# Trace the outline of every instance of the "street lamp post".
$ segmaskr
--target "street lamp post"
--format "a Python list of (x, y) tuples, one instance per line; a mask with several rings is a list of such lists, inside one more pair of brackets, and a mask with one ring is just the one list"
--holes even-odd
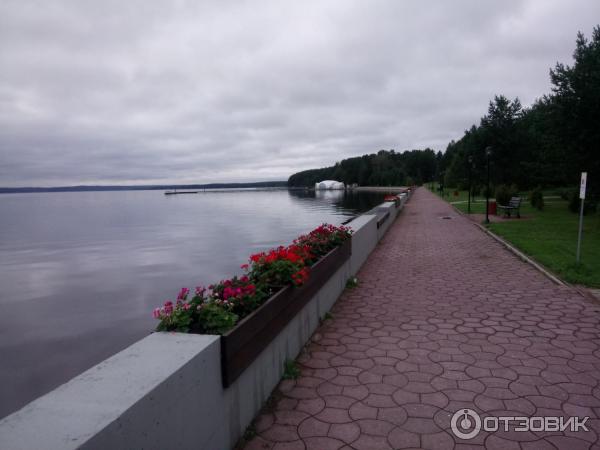
[(490, 184), (490, 157), (492, 148), (489, 145), (485, 150), (486, 157), (487, 173), (487, 177), (486, 200), (486, 216), (485, 223), (488, 224), (490, 223), (489, 218), (489, 206)]
[(473, 157), (469, 155), (468, 160), (468, 214), (472, 213), (471, 212), (471, 194), (472, 190), (471, 179), (471, 173)]

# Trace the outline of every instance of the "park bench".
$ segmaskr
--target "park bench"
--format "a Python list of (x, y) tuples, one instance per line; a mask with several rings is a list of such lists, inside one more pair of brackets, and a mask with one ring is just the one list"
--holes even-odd
[(498, 208), (503, 209), (504, 209), (504, 213), (505, 217), (511, 217), (511, 211), (515, 211), (516, 213), (516, 217), (520, 219), (520, 211), (521, 197), (512, 197), (509, 202), (508, 205), (498, 205)]

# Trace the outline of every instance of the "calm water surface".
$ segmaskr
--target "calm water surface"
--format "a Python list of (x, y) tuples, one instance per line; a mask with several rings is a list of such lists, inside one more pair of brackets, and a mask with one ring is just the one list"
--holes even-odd
[(151, 316), (152, 308), (175, 296), (179, 288), (206, 285), (240, 272), (239, 267), (252, 253), (290, 242), (297, 236), (325, 222), (339, 224), (381, 202), (384, 194), (329, 192), (316, 194), (300, 191), (219, 191), (185, 195), (165, 196), (162, 191), (140, 191), (10, 194), (0, 195), (0, 373), (0, 418), (148, 334), (157, 325)]

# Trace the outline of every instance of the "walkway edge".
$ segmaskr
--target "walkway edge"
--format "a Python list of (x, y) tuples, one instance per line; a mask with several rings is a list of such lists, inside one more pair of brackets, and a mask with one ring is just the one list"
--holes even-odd
[(572, 288), (581, 295), (584, 295), (581, 291), (570, 284), (562, 280), (552, 273), (542, 265), (531, 258), (507, 241), (484, 226), (471, 220), (468, 216), (453, 205), (448, 203), (455, 211), (481, 230), (498, 242), (524, 262), (528, 263), (548, 278), (558, 285)]
[(551, 280), (557, 284), (562, 286), (573, 287), (553, 274), (543, 266), (535, 261), (524, 253), (515, 247), (503, 238), (494, 233), (483, 225), (476, 223), (472, 223), (476, 226), (482, 230), (522, 260), (527, 263), (531, 265)]
[(548, 278), (558, 285), (570, 288), (583, 297), (596, 303), (600, 302), (599, 298), (590, 292), (588, 288), (576, 286), (561, 279), (555, 275), (548, 269), (518, 249), (510, 243), (484, 226), (471, 220), (467, 215), (453, 205), (448, 203), (457, 213), (464, 217), (477, 227), (490, 236), (523, 261), (529, 264)]

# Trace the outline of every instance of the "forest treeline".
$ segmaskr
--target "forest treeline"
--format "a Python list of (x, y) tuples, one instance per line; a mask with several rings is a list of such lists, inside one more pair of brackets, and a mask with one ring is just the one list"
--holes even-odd
[(393, 150), (381, 150), (375, 154), (371, 154), (345, 159), (330, 167), (303, 171), (292, 175), (288, 181), (288, 186), (292, 187), (305, 186), (313, 186), (316, 182), (329, 179), (341, 181), (348, 185), (356, 183), (362, 186), (396, 186), (418, 184), (432, 180), (436, 173), (436, 153), (431, 149), (407, 151), (402, 153), (397, 153)]
[(437, 181), (453, 187), (466, 187), (470, 164), (473, 184), (481, 186), (485, 183), (486, 148), (491, 146), (490, 167), (492, 185), (516, 185), (521, 191), (537, 187), (578, 186), (581, 171), (588, 171), (588, 192), (597, 198), (600, 194), (600, 26), (595, 26), (590, 40), (578, 32), (573, 65), (558, 63), (550, 70), (551, 92), (540, 97), (529, 107), (523, 107), (518, 98), (512, 99), (497, 94), (490, 103), (486, 114), (466, 131), (460, 139), (449, 143), (444, 153), (426, 149), (400, 153), (382, 150), (377, 153), (343, 160), (330, 167), (299, 172), (291, 176), (288, 182), (289, 186), (311, 186), (322, 179), (335, 179), (349, 184), (370, 185), (401, 185)]

